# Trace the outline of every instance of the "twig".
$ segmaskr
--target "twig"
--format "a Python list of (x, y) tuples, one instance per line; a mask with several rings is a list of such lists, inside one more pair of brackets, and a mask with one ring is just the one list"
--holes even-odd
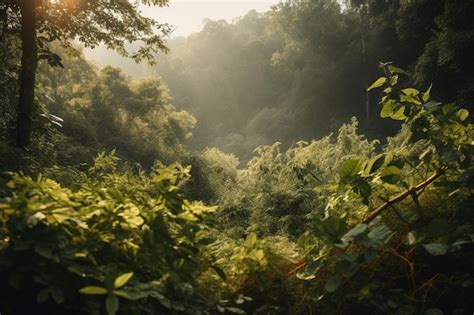
[(394, 204), (403, 200), (414, 193), (424, 188), (433, 182), (438, 178), (444, 174), (444, 170), (438, 170), (430, 177), (425, 181), (410, 189), (409, 189), (402, 193), (394, 197), (373, 211), (371, 213), (362, 223), (368, 224), (378, 216), (386, 209)]

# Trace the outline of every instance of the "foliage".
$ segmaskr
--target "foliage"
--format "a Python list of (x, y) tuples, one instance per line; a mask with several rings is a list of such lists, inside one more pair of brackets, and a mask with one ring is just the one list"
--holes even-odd
[[(19, 2), (11, 1), (0, 4), (1, 33), (0, 50), (0, 171), (0, 198), (0, 277), (5, 283), (0, 289), (0, 312), (7, 314), (300, 314), (460, 314), (472, 312), (474, 295), (473, 134), (470, 113), (472, 97), (472, 61), (466, 53), (472, 50), (471, 2), (463, 1), (368, 1), (303, 0), (283, 2), (264, 15), (253, 11), (231, 23), (207, 20), (201, 32), (169, 42), (176, 54), (164, 57), (158, 68), (176, 97), (159, 77), (133, 79), (117, 68), (93, 66), (68, 39), (76, 37), (89, 48), (101, 42), (136, 60), (153, 58), (157, 50), (164, 49), (162, 38), (170, 29), (138, 14), (138, 1), (38, 1), (40, 62), (36, 84), (34, 144), (26, 150), (12, 149), (9, 142), (17, 95)], [(371, 65), (380, 60), (395, 60), (407, 71), (389, 62), (379, 64), (384, 74), (378, 78)], [(359, 116), (321, 139), (294, 142), (294, 138), (311, 139), (331, 131), (354, 115)], [(380, 138), (401, 123), (400, 131), (385, 141), (371, 140), (374, 133)], [(145, 47), (132, 53), (127, 44), (141, 38)], [(192, 152), (185, 148), (196, 126), (194, 146), (203, 151)], [(380, 115), (375, 116), (375, 99), (380, 97)], [(141, 1), (146, 4), (165, 5), (166, 1)], [(156, 160), (182, 162), (167, 166)], [(457, 101), (444, 104), (436, 99)]]
[(294, 236), (301, 234), (308, 226), (308, 219), (314, 215), (319, 216), (324, 213), (329, 196), (328, 188), (336, 179), (339, 167), (345, 161), (354, 157), (360, 157), (368, 158), (373, 156), (377, 141), (370, 141), (357, 133), (358, 121), (354, 118), (351, 123), (342, 126), (337, 136), (330, 135), (322, 139), (309, 142), (301, 141), (285, 152), (281, 152), (279, 143), (269, 146), (262, 146), (255, 150), (256, 156), (248, 162), (247, 167), (237, 172), (237, 186), (230, 181), (230, 188), (222, 191), (220, 204), (223, 209), (218, 213), (228, 221), (229, 227), (248, 226), (247, 230), (266, 235), (270, 234), (287, 233)]
[[(95, 48), (98, 44), (103, 44), (124, 56), (130, 57), (137, 61), (145, 59), (152, 61), (154, 53), (166, 49), (162, 38), (170, 32), (170, 27), (166, 24), (162, 24), (141, 14), (138, 7), (140, 3), (145, 5), (160, 6), (166, 5), (168, 1), (160, 0), (147, 0), (138, 2), (118, 1), (112, 3), (100, 0), (88, 1), (90, 0), (78, 1), (63, 0), (59, 1), (39, 1), (28, 4), (36, 9), (37, 19), (37, 29), (39, 44), (39, 58), (47, 60), (52, 66), (61, 65), (61, 57), (50, 50), (48, 43), (57, 42), (72, 52), (76, 51), (71, 43), (71, 39), (77, 39), (87, 47)], [(8, 30), (15, 33), (19, 32), (21, 20), (18, 18), (22, 4), (15, 1), (7, 1), (2, 8), (7, 12), (6, 16), (8, 20)], [(142, 47), (135, 51), (129, 51), (127, 43), (141, 41)]]
[[(44, 168), (55, 164), (77, 167), (91, 161), (94, 155), (103, 150), (111, 150), (115, 148), (120, 156), (146, 167), (151, 167), (156, 159), (171, 161), (184, 152), (185, 145), (191, 137), (196, 121), (195, 117), (186, 111), (176, 109), (172, 104), (169, 90), (160, 78), (145, 78), (133, 80), (125, 75), (120, 69), (110, 67), (98, 68), (81, 56), (66, 56), (63, 60), (64, 68), (51, 68), (45, 62), (39, 63), (36, 92), (37, 113), (35, 123), (34, 144), (30, 147), (37, 159), (44, 155), (48, 162)], [(8, 124), (11, 120), (5, 117), (5, 125), (2, 131), (7, 141)], [(15, 170), (14, 166), (4, 163), (3, 170)], [(56, 148), (49, 148), (48, 142)], [(20, 155), (28, 155), (24, 151)]]
[[(379, 312), (399, 314), (419, 314), (431, 310), (439, 312), (447, 311), (464, 312), (473, 307), (469, 301), (453, 305), (451, 296), (443, 301), (438, 301), (436, 292), (432, 292), (429, 299), (426, 284), (445, 288), (467, 297), (472, 293), (472, 272), (462, 273), (462, 263), (446, 268), (445, 263), (449, 260), (463, 260), (472, 265), (473, 222), (461, 219), (467, 200), (472, 199), (472, 168), (471, 163), (473, 126), (466, 122), (469, 112), (452, 104), (443, 104), (430, 99), (430, 88), (423, 93), (413, 88), (399, 87), (398, 80), (404, 72), (390, 64), (382, 64), (386, 76), (377, 79), (370, 88), (385, 88), (381, 103), (381, 116), (404, 120), (411, 132), (401, 148), (387, 146), (388, 151), (367, 160), (357, 159), (347, 160), (340, 168), (339, 186), (346, 191), (346, 197), (336, 208), (358, 199), (369, 208), (376, 208), (370, 212), (359, 212), (359, 224), (352, 224), (348, 213), (341, 215), (333, 211), (315, 222), (313, 230), (305, 233), (298, 240), (309, 255), (309, 261), (296, 276), (305, 280), (321, 280), (318, 296), (321, 301), (319, 308), (325, 314), (338, 306), (344, 312), (349, 308), (378, 310)], [(439, 265), (427, 267), (427, 254), (434, 256), (446, 256), (446, 260)], [(398, 274), (409, 281), (405, 284), (398, 283), (384, 276), (385, 272)], [(428, 187), (443, 175), (444, 177), (435, 188)], [(395, 218), (385, 213), (387, 208), (396, 214)], [(384, 203), (375, 202), (374, 198), (380, 198)], [(409, 270), (399, 267), (400, 263), (407, 266)], [(426, 305), (434, 307), (426, 311)], [(407, 198), (412, 199), (411, 203), (406, 202)], [(441, 204), (432, 203), (432, 199)]]
[[(183, 168), (176, 164), (165, 166), (157, 162), (148, 175), (143, 172), (136, 173), (121, 164), (117, 156), (100, 154), (78, 189), (73, 191), (39, 175), (35, 178), (13, 173), (8, 185), (13, 193), (1, 202), (1, 270), (2, 278), (8, 280), (8, 285), (2, 287), (2, 311), (7, 314), (26, 313), (35, 310), (52, 313), (96, 313), (105, 308), (108, 314), (115, 314), (118, 308), (121, 313), (149, 313), (152, 307), (157, 313), (172, 312), (196, 313), (201, 309), (205, 312), (205, 301), (194, 293), (195, 277), (199, 270), (198, 258), (201, 247), (209, 241), (209, 230), (205, 223), (206, 218), (214, 209), (197, 202), (189, 203), (178, 194), (177, 189), (188, 178), (189, 168)], [(130, 303), (139, 299), (142, 303)]]
[[(205, 145), (219, 148), (226, 152), (232, 152), (245, 162), (252, 158), (251, 151), (258, 146), (279, 141), (285, 149), (297, 141), (315, 139), (336, 131), (339, 126), (354, 116), (359, 118), (361, 131), (372, 139), (395, 135), (400, 122), (383, 120), (377, 115), (377, 94), (364, 92), (377, 77), (376, 65), (380, 61), (393, 61), (414, 76), (411, 83), (426, 89), (433, 82), (435, 98), (456, 101), (465, 108), (471, 110), (473, 61), (468, 52), (472, 51), (473, 25), (469, 15), (472, 10), (471, 1), (453, 1), (446, 5), (443, 1), (418, 0), (414, 1), (372, 1), (299, 0), (282, 2), (263, 14), (252, 11), (232, 23), (208, 20), (200, 33), (169, 40), (170, 54), (162, 57), (156, 71), (166, 81), (173, 93), (176, 104), (195, 114), (198, 121), (196, 136), (191, 142), (193, 149), (200, 149)], [(140, 69), (130, 66), (124, 70), (134, 74)]]

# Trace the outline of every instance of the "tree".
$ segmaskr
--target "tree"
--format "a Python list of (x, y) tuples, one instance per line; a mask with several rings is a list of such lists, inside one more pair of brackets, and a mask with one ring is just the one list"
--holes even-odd
[[(10, 31), (20, 34), (22, 56), (19, 83), (19, 97), (18, 101), (16, 145), (23, 148), (29, 144), (32, 124), (35, 76), (39, 59), (46, 59), (51, 66), (62, 66), (60, 57), (49, 50), (49, 43), (58, 42), (70, 53), (76, 52), (70, 41), (75, 39), (81, 42), (86, 47), (93, 48), (100, 44), (116, 51), (123, 56), (133, 58), (136, 62), (147, 60), (153, 63), (153, 56), (159, 51), (167, 51), (162, 38), (170, 33), (170, 27), (166, 24), (161, 24), (154, 20), (140, 15), (139, 5), (165, 6), (169, 0), (145, 0), (137, 1), (119, 0), (113, 1), (97, 0), (10, 0), (6, 4)], [(128, 51), (127, 45), (137, 41), (141, 42), (141, 47), (135, 51)]]

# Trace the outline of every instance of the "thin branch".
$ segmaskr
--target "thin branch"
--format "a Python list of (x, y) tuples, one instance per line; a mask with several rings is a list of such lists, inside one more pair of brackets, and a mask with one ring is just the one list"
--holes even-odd
[(445, 173), (443, 170), (438, 170), (430, 177), (425, 181), (410, 189), (394, 197), (384, 204), (379, 207), (373, 211), (371, 213), (362, 223), (368, 224), (378, 216), (386, 209), (396, 203), (401, 201), (410, 196), (411, 196), (418, 191), (423, 189), (433, 182)]

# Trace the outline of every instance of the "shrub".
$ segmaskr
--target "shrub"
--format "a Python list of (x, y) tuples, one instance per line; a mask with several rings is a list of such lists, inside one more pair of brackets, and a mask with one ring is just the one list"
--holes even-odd
[[(26, 314), (30, 313), (57, 314), (97, 314), (104, 309), (110, 314), (121, 313), (125, 314), (176, 313), (195, 313), (200, 309), (205, 314), (207, 306), (204, 300), (195, 294), (195, 277), (199, 270), (199, 257), (202, 246), (210, 240), (206, 220), (207, 215), (215, 210), (199, 202), (188, 202), (178, 194), (178, 188), (188, 178), (189, 170), (176, 164), (165, 166), (157, 162), (149, 173), (137, 172), (121, 164), (117, 156), (101, 154), (95, 159), (95, 163), (76, 191), (65, 188), (54, 181), (41, 176), (31, 177), (13, 173), (8, 184), (12, 194), (0, 202), (1, 215), (0, 278), (6, 279), (0, 290), (0, 303), (3, 314)], [(141, 303), (131, 303), (135, 300)]]

